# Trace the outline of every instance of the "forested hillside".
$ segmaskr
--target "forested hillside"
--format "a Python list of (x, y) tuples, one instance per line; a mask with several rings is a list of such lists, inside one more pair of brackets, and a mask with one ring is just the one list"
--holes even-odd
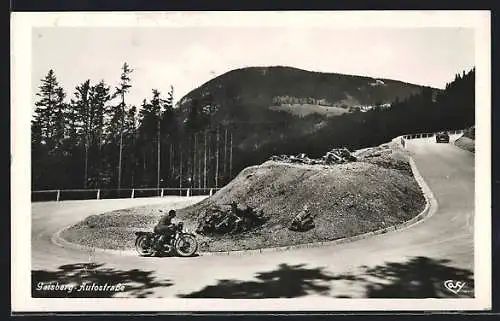
[[(325, 120), (322, 128), (316, 132), (299, 140), (292, 138), (277, 145), (269, 144), (263, 148), (263, 154), (280, 153), (296, 154), (302, 152), (317, 157), (322, 155), (331, 148), (343, 146), (353, 149), (376, 146), (400, 135), (408, 133), (431, 132), (450, 129), (462, 129), (475, 125), (475, 68), (467, 73), (457, 74), (454, 80), (446, 85), (445, 90), (433, 96), (431, 89), (427, 88), (420, 93), (409, 97), (404, 100), (397, 100), (392, 103), (390, 108), (376, 108), (366, 113), (358, 112), (343, 115)], [(261, 157), (253, 162), (259, 162), (265, 158)]]
[[(314, 77), (301, 71), (300, 86), (286, 77), (273, 76), (271, 83), (261, 83), (262, 68), (250, 69), (251, 77), (246, 75), (248, 82), (213, 80), (190, 94), (174, 105), (173, 88), (166, 94), (153, 89), (140, 106), (133, 106), (126, 101), (133, 84), (133, 69), (125, 63), (120, 73), (116, 74), (121, 83), (114, 89), (103, 81), (85, 80), (69, 92), (60, 85), (52, 69), (41, 82), (32, 123), (32, 186), (33, 190), (77, 188), (182, 187), (212, 187), (225, 185), (244, 167), (262, 162), (273, 154), (305, 152), (315, 157), (336, 146), (358, 148), (377, 145), (403, 133), (468, 127), (474, 124), (474, 71), (460, 75), (436, 96), (436, 90), (387, 80), (379, 80), (386, 84), (393, 82), (396, 89), (387, 96), (382, 92), (376, 95), (360, 95), (341, 100), (343, 90), (362, 79), (369, 93), (374, 87), (387, 88), (372, 78), (350, 76), (340, 77), (316, 73)], [(328, 106), (359, 103), (375, 103), (376, 108), (367, 112), (356, 110), (332, 118), (316, 113), (301, 118), (287, 112), (268, 109), (272, 104), (305, 103)], [(336, 83), (338, 87), (330, 92), (321, 86), (322, 81)], [(276, 93), (259, 95), (262, 87), (278, 87)], [(382, 108), (390, 95), (395, 97), (391, 108)], [(233, 80), (240, 73), (236, 72), (227, 79)], [(288, 69), (276, 68), (278, 75)], [(326, 96), (319, 91), (313, 96), (318, 85)], [(235, 101), (245, 101), (244, 105), (235, 105)], [(203, 88), (216, 88), (204, 93)], [(239, 91), (236, 84), (245, 90)]]

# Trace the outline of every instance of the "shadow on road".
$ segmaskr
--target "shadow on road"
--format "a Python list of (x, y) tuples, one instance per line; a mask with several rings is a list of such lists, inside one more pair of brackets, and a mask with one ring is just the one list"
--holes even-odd
[[(280, 264), (275, 270), (257, 273), (254, 280), (249, 281), (233, 280), (219, 280), (217, 284), (208, 286), (198, 291), (178, 296), (186, 298), (292, 298), (310, 295), (318, 295), (342, 298), (350, 298), (352, 294), (345, 294), (335, 288), (343, 282), (342, 291), (350, 293), (355, 289), (362, 292), (358, 296), (372, 298), (450, 298), (473, 297), (473, 286), (472, 271), (451, 267), (448, 260), (437, 260), (425, 257), (413, 257), (405, 262), (399, 263), (388, 262), (382, 265), (372, 267), (362, 266), (356, 269), (357, 273), (335, 275), (330, 273), (323, 268), (308, 268), (305, 264), (297, 265)], [(465, 286), (457, 293), (453, 293), (445, 288), (443, 283), (448, 280), (465, 282)]]
[[(388, 263), (384, 265), (370, 268), (364, 266), (366, 275), (373, 278), (381, 280), (385, 280), (385, 282), (367, 282), (366, 286), (367, 296), (371, 298), (428, 298), (451, 297), (473, 297), (473, 289), (474, 287), (473, 274), (470, 270), (454, 268), (446, 265), (450, 260), (435, 260), (424, 257), (416, 257), (405, 263)], [(456, 283), (456, 281), (465, 282), (465, 286), (457, 293), (453, 293), (444, 286), (444, 282), (448, 280), (454, 281), (451, 283)]]
[[(126, 270), (119, 270), (111, 268), (105, 268), (103, 264), (96, 264), (78, 263), (59, 266), (58, 271), (52, 271), (36, 270), (32, 271), (32, 297), (36, 298), (49, 297), (87, 297), (104, 298), (117, 296), (124, 293), (129, 297), (144, 298), (153, 295), (155, 288), (171, 286), (174, 284), (167, 280), (156, 280), (152, 271), (144, 271), (136, 269)], [(73, 289), (66, 286), (73, 284)], [(81, 287), (84, 283), (86, 287)]]
[(304, 296), (311, 292), (315, 293), (326, 294), (329, 292), (330, 288), (328, 284), (333, 278), (323, 272), (322, 268), (306, 268), (303, 264), (299, 265), (294, 265), (280, 264), (276, 270), (266, 272), (258, 273), (256, 277), (257, 281), (221, 280), (214, 286), (208, 286), (200, 291), (185, 295), (180, 295), (180, 297), (187, 298), (282, 298), (290, 298)]

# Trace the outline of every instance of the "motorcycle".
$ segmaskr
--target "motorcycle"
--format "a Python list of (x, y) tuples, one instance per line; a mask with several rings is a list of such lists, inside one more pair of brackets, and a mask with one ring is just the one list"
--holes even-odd
[(198, 248), (198, 242), (196, 239), (195, 235), (184, 230), (183, 222), (181, 222), (174, 226), (174, 233), (166, 240), (158, 244), (160, 236), (159, 234), (152, 232), (139, 231), (134, 233), (136, 234), (135, 248), (139, 255), (144, 256), (155, 256), (160, 254), (175, 255), (182, 257), (189, 257), (194, 255)]

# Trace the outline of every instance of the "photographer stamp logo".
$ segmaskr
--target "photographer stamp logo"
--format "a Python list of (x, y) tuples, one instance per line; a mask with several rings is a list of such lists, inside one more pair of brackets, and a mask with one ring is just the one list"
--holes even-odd
[(459, 281), (453, 280), (446, 280), (444, 283), (444, 287), (449, 291), (453, 293), (458, 295), (461, 290), (463, 289), (466, 284), (467, 283)]

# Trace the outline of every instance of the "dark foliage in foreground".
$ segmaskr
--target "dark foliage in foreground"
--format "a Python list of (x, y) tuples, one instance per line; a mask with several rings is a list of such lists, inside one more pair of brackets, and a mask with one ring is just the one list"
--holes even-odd
[[(361, 272), (354, 274), (343, 274), (339, 275), (331, 274), (323, 268), (310, 268), (303, 264), (296, 265), (280, 264), (275, 270), (257, 273), (254, 280), (248, 281), (243, 281), (231, 279), (220, 280), (216, 285), (207, 286), (198, 291), (179, 296), (185, 298), (229, 298), (240, 299), (263, 298), (294, 298), (309, 295), (334, 296), (340, 298), (350, 298), (335, 287), (338, 283), (350, 284), (341, 288), (346, 291), (357, 289), (361, 290), (360, 297), (375, 298), (469, 298), (474, 296), (474, 288), (473, 273), (469, 270), (451, 267), (448, 260), (442, 260), (425, 257), (413, 257), (404, 262), (389, 262), (382, 265), (371, 267), (361, 267)], [(447, 280), (466, 282), (464, 288), (457, 294), (451, 292), (442, 285)]]

